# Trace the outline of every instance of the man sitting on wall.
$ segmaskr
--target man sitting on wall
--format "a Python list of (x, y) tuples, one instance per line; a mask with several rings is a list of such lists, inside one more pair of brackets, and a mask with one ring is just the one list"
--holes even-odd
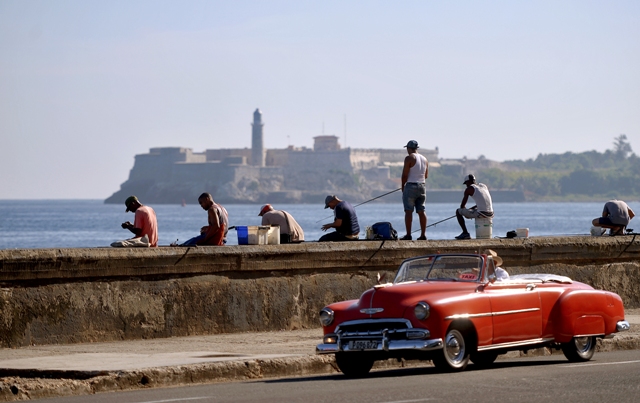
[(225, 208), (221, 205), (214, 203), (212, 196), (208, 193), (202, 193), (198, 199), (199, 204), (208, 213), (208, 226), (201, 227), (201, 233), (200, 235), (190, 239), (180, 246), (192, 246), (197, 245), (202, 246), (206, 245), (223, 246), (226, 241), (226, 237), (228, 230), (228, 214)]
[(334, 195), (330, 195), (325, 198), (325, 208), (331, 208), (334, 212), (335, 218), (333, 223), (323, 225), (321, 229), (325, 231), (331, 228), (335, 228), (335, 231), (322, 236), (319, 240), (319, 242), (333, 242), (357, 240), (360, 229), (356, 214), (354, 208), (350, 203), (341, 200)]
[(304, 233), (302, 229), (295, 219), (287, 212), (283, 210), (275, 210), (270, 204), (266, 204), (261, 207), (259, 214), (262, 218), (261, 224), (264, 225), (279, 226), (280, 230), (280, 244), (291, 243), (295, 243), (304, 241)]
[(629, 206), (623, 201), (614, 199), (605, 203), (602, 215), (602, 217), (594, 219), (592, 223), (593, 226), (610, 229), (610, 235), (624, 235), (626, 227), (635, 215)]
[(134, 212), (135, 216), (133, 225), (129, 220), (121, 224), (121, 228), (130, 230), (135, 235), (133, 238), (121, 241), (116, 241), (111, 244), (112, 247), (157, 247), (158, 238), (157, 225), (157, 221), (155, 212), (151, 207), (142, 205), (136, 196), (130, 196), (125, 200), (126, 212)]

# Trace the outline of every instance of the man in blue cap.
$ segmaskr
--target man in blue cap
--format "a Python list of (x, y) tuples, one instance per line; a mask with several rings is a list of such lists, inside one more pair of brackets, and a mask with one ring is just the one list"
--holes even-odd
[(360, 229), (355, 210), (351, 204), (338, 198), (334, 195), (328, 195), (325, 199), (325, 208), (331, 208), (334, 212), (335, 217), (334, 222), (328, 224), (324, 224), (321, 229), (325, 231), (331, 228), (335, 228), (336, 230), (322, 236), (319, 240), (319, 242), (333, 242), (357, 240), (359, 235)]
[(426, 192), (426, 180), (428, 176), (428, 162), (427, 158), (417, 152), (418, 147), (418, 142), (414, 140), (410, 140), (406, 145), (408, 156), (405, 157), (403, 170), (401, 178), (405, 217), (406, 235), (400, 240), (411, 240), (412, 220), (412, 216), (414, 209), (418, 215), (421, 229), (421, 235), (416, 239), (421, 240), (426, 240), (425, 230), (426, 232), (427, 217), (425, 212)]

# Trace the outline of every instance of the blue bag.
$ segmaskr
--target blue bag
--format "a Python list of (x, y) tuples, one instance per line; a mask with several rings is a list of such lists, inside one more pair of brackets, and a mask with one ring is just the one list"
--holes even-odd
[(372, 230), (374, 234), (374, 239), (393, 240), (397, 240), (398, 238), (397, 232), (392, 226), (391, 222), (379, 222), (372, 225)]

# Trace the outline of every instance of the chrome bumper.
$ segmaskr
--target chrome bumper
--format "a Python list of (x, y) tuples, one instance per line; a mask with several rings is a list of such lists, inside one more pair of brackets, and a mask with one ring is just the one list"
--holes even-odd
[(339, 342), (335, 344), (319, 344), (316, 348), (316, 354), (329, 354), (338, 352), (359, 351), (357, 352), (386, 351), (406, 350), (429, 351), (442, 349), (443, 345), (442, 339), (416, 340), (386, 340), (384, 338), (376, 349), (360, 350), (353, 350), (349, 348), (348, 343), (343, 345)]
[(617, 324), (616, 329), (618, 332), (630, 330), (630, 325), (628, 321), (624, 320), (622, 321), (618, 321)]

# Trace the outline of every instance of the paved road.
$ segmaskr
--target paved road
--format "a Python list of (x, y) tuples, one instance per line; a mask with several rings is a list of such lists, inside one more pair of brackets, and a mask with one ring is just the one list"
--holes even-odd
[(561, 402), (565, 403), (604, 402), (640, 402), (640, 350), (597, 353), (592, 361), (576, 364), (570, 363), (561, 355), (520, 359), (499, 360), (493, 369), (474, 370), (471, 364), (466, 372), (451, 374), (437, 373), (434, 367), (374, 372), (369, 378), (357, 380), (347, 379), (340, 375), (292, 378), (247, 382), (240, 382), (126, 392), (41, 400), (41, 402), (92, 403), (112, 402), (125, 403), (164, 403), (175, 402), (194, 403), (243, 402), (295, 402), (310, 403), (315, 402), (396, 403), (443, 402), (473, 401), (478, 402)]

